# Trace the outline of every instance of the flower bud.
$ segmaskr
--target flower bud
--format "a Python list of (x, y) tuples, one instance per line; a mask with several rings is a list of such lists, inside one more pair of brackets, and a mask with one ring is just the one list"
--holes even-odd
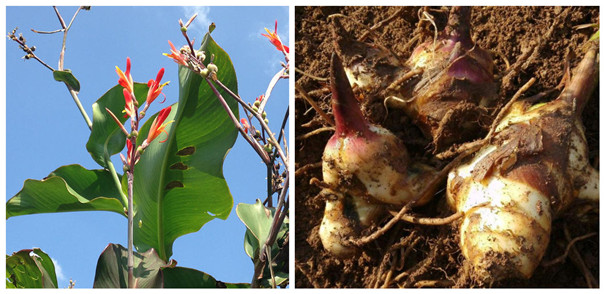
[(203, 78), (207, 78), (209, 73), (209, 71), (206, 67), (205, 69), (201, 69), (199, 72), (200, 74)]
[(268, 143), (265, 145), (264, 146), (265, 151), (269, 153), (272, 152), (273, 147), (271, 143)]
[(215, 64), (211, 63), (207, 65), (207, 69), (211, 72), (218, 72), (218, 68)]
[(261, 103), (259, 100), (256, 100), (253, 105), (257, 107), (259, 107)]
[(185, 33), (183, 32), (187, 32), (187, 27), (182, 26), (182, 27), (180, 28), (181, 32)]
[(197, 58), (202, 61), (204, 61), (206, 57), (205, 54), (205, 52), (203, 51), (197, 51), (196, 54), (196, 58)]
[(263, 119), (265, 119), (267, 115), (265, 111), (263, 111), (262, 115)]
[(133, 130), (130, 135), (132, 136), (130, 137), (137, 137), (138, 135), (138, 131), (137, 130)]

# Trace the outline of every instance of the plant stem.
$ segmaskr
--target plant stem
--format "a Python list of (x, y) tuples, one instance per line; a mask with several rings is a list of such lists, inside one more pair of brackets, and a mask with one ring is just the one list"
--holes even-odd
[(121, 183), (120, 179), (118, 178), (117, 173), (113, 164), (109, 159), (110, 158), (106, 158), (107, 164), (108, 162), (108, 167), (113, 179), (116, 186), (120, 194), (122, 205), (126, 208), (128, 205), (129, 199), (128, 201), (127, 195), (124, 194), (122, 190)]
[[(286, 158), (283, 152), (279, 143), (275, 138), (275, 137), (268, 126), (264, 121), (264, 120), (260, 114), (252, 110), (242, 99), (223, 84), (219, 80), (214, 81), (224, 90), (231, 96), (235, 99), (242, 105), (250, 110), (251, 112), (257, 119), (262, 128), (266, 130), (270, 137), (272, 142), (269, 142), (274, 145), (278, 152), (278, 153), (282, 159)], [(288, 170), (288, 166), (286, 164), (284, 169)], [(211, 86), (213, 89), (214, 90), (214, 86)], [(238, 125), (237, 119), (235, 119)], [(210, 81), (207, 82), (210, 84)], [(219, 92), (217, 91), (215, 94)]]
[(69, 92), (73, 99), (87, 125), (90, 130), (92, 130), (92, 122), (87, 114), (80, 101), (78, 97), (77, 92), (66, 83), (65, 84), (67, 87)]
[(133, 183), (134, 178), (133, 171), (134, 167), (133, 165), (127, 173), (128, 179), (128, 257), (127, 261), (128, 273), (128, 288), (134, 288), (134, 277), (133, 270), (134, 266), (133, 245)]
[[(229, 107), (224, 98), (218, 91), (215, 87), (210, 80), (206, 79), (207, 82), (215, 95), (219, 100), (219, 101), (224, 108), (236, 127), (245, 139), (253, 148), (261, 158), (265, 164), (270, 164), (270, 160), (268, 154), (254, 141), (248, 136), (235, 116)], [(217, 82), (222, 85), (218, 80)]]
[(259, 286), (259, 281), (258, 277), (262, 272), (267, 260), (266, 250), (272, 247), (281, 226), (285, 218), (287, 209), (284, 208), (285, 198), (287, 194), (289, 183), (289, 176), (286, 171), (286, 175), (283, 187), (279, 197), (278, 203), (274, 217), (269, 234), (267, 239), (260, 250), (259, 258), (255, 262), (254, 273), (252, 282), (251, 287), (255, 288)]

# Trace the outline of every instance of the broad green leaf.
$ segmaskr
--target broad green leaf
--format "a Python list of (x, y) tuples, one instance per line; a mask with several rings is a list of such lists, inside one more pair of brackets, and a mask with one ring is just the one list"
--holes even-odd
[(56, 81), (63, 82), (70, 86), (71, 88), (77, 92), (81, 91), (80, 90), (80, 84), (79, 82), (72, 73), (71, 70), (67, 69), (62, 71), (57, 70), (53, 71), (53, 76)]
[[(203, 272), (194, 269), (181, 267), (176, 267), (176, 261), (172, 261), (168, 263), (164, 262), (157, 254), (156, 249), (151, 249), (144, 253), (134, 252), (134, 257), (133, 272), (135, 283), (135, 288), (250, 288), (249, 284), (240, 284), (224, 283)], [(127, 249), (118, 244), (109, 244), (103, 252), (98, 261), (93, 288), (127, 288), (128, 275), (127, 258)]]
[(211, 276), (203, 272), (188, 268), (179, 267), (175, 268), (166, 268), (162, 269), (164, 280), (164, 288), (217, 288), (222, 285), (217, 285), (217, 281)]
[[(172, 254), (172, 243), (180, 236), (197, 231), (206, 223), (214, 218), (227, 219), (233, 205), (233, 200), (223, 175), (222, 166), (225, 157), (237, 138), (237, 132), (232, 121), (204, 79), (187, 68), (179, 67), (179, 102), (172, 106), (172, 111), (165, 121), (175, 121), (166, 128), (168, 135), (162, 134), (150, 144), (135, 167), (134, 194), (135, 209), (134, 222), (141, 225), (134, 227), (134, 240), (137, 250), (142, 252), (154, 247), (162, 259), (167, 260)], [(229, 56), (206, 33), (201, 50), (205, 51), (207, 56), (215, 55), (214, 63), (219, 67), (217, 77), (229, 88), (237, 94), (237, 82), (235, 72)], [(154, 117), (150, 117), (139, 132), (138, 145), (146, 138)], [(221, 90), (234, 114), (238, 116), (238, 103)]]
[[(111, 155), (118, 153), (124, 149), (126, 137), (117, 124), (107, 112), (105, 108), (111, 110), (116, 117), (123, 123), (128, 119), (124, 117), (123, 111), (125, 104), (122, 86), (118, 85), (110, 89), (93, 104), (93, 124), (91, 133), (88, 141), (86, 147), (93, 159), (103, 167), (107, 168), (109, 159)], [(146, 99), (148, 90), (147, 84), (138, 83), (134, 83), (134, 90), (136, 98), (141, 106)]]
[(57, 288), (57, 280), (54, 265), (51, 259), (48, 255), (38, 248), (22, 250), (6, 257), (6, 273), (7, 278), (6, 282), (7, 288)]
[(15, 216), (42, 213), (77, 211), (112, 211), (124, 215), (124, 210), (120, 200), (120, 195), (109, 172), (105, 170), (88, 170), (79, 165), (68, 165), (59, 168), (41, 181), (29, 179), (25, 181), (23, 188), (6, 203), (6, 218)]
[[(110, 243), (105, 249), (99, 258), (96, 270), (93, 288), (128, 288), (128, 268), (127, 266), (128, 250), (121, 245)], [(144, 253), (134, 252), (133, 276), (134, 275), (135, 288), (158, 288), (162, 287), (162, 276), (160, 272), (161, 267), (168, 266), (162, 259), (160, 259), (153, 248)]]

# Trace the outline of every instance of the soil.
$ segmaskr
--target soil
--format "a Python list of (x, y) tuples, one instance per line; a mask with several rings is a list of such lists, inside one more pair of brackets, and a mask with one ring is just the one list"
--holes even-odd
[[(363, 247), (361, 255), (346, 259), (334, 258), (325, 252), (319, 239), (318, 232), (324, 209), (324, 200), (317, 196), (321, 189), (309, 183), (312, 178), (321, 179), (321, 159), (324, 147), (334, 131), (321, 129), (329, 125), (297, 91), (295, 101), (296, 167), (295, 216), (295, 288), (366, 288), (386, 286), (391, 287), (546, 287), (551, 288), (584, 287), (599, 287), (599, 216), (598, 205), (578, 202), (554, 221), (549, 245), (541, 264), (530, 279), (510, 279), (487, 285), (477, 285), (466, 265), (459, 249), (457, 231), (458, 222), (439, 226), (425, 226), (401, 222), (377, 240)], [(472, 7), (471, 34), (477, 45), (493, 53), (501, 103), (505, 103), (532, 77), (538, 80), (523, 96), (527, 97), (555, 88), (563, 77), (567, 56), (573, 68), (584, 54), (582, 46), (597, 29), (593, 28), (577, 29), (578, 25), (599, 23), (599, 9), (594, 7)], [(296, 82), (331, 118), (330, 97), (327, 81), (319, 79), (329, 77), (330, 55), (335, 51), (328, 16), (341, 13), (340, 21), (345, 29), (357, 38), (379, 23), (395, 13), (399, 13), (398, 17), (378, 28), (365, 40), (388, 48), (404, 61), (410, 56), (413, 46), (406, 46), (413, 37), (420, 34), (421, 40), (428, 40), (434, 35), (430, 24), (418, 26), (420, 9), (426, 9), (434, 17), (437, 27), (442, 29), (447, 21), (447, 8), (395, 7), (296, 7), (295, 12), (295, 60), (297, 69), (307, 74), (296, 73)], [(371, 121), (388, 129), (404, 141), (413, 159), (439, 168), (448, 162), (436, 160), (428, 148), (431, 143), (402, 111), (389, 109), (387, 114), (380, 99), (364, 99), (362, 103), (364, 113)], [(598, 86), (583, 112), (583, 118), (591, 163), (598, 169), (599, 163), (599, 91)], [(447, 205), (443, 189), (439, 191), (427, 205), (412, 210), (420, 216), (443, 217), (452, 214)], [(507, 64), (519, 69), (508, 75)], [(592, 233), (569, 246), (571, 240)], [(557, 96), (557, 92), (542, 99), (546, 101)], [(401, 249), (389, 250), (398, 241)], [(559, 258), (560, 262), (550, 262)]]

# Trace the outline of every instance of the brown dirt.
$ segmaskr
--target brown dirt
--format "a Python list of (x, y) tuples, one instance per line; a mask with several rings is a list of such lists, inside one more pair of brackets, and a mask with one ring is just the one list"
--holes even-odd
[[(390, 270), (390, 287), (416, 287), (423, 285), (438, 287), (475, 287), (471, 274), (464, 267), (464, 258), (459, 251), (456, 224), (430, 227), (401, 222), (376, 241), (365, 246), (360, 256), (348, 259), (333, 258), (324, 251), (318, 236), (318, 229), (323, 215), (324, 201), (317, 197), (320, 189), (308, 183), (312, 177), (321, 179), (320, 164), (324, 146), (333, 133), (326, 131), (295, 141), (296, 174), (295, 217), (295, 246), (296, 288), (331, 287), (351, 287), (355, 288), (381, 286)], [(573, 29), (578, 25), (598, 22), (599, 9), (592, 7), (474, 7), (472, 11), (472, 37), (478, 45), (495, 53), (496, 74), (500, 84), (500, 98), (508, 99), (533, 76), (538, 80), (525, 95), (530, 96), (555, 87), (562, 78), (566, 54), (572, 52), (571, 65), (575, 66), (583, 55), (582, 46), (596, 29)], [(598, 235), (576, 242), (565, 261), (546, 266), (540, 265), (529, 280), (511, 279), (487, 286), (498, 287), (588, 287), (587, 277), (592, 275), (599, 286), (599, 211), (594, 205), (578, 203), (560, 218), (554, 221), (550, 244), (542, 261), (551, 261), (564, 253), (570, 239), (594, 232)], [(357, 38), (375, 24), (395, 13), (400, 7), (295, 7), (296, 37), (296, 65), (298, 69), (318, 77), (328, 77), (329, 59), (334, 50), (327, 16), (338, 13), (345, 15), (340, 22)], [(389, 129), (404, 141), (414, 159), (438, 166), (445, 164), (432, 158), (426, 147), (430, 143), (401, 111), (391, 110), (386, 114), (381, 103), (374, 99), (375, 103), (365, 103), (363, 111), (372, 121)], [(402, 59), (407, 59), (413, 48), (404, 47), (414, 35), (423, 31), (417, 29), (419, 7), (406, 7), (400, 16), (379, 29), (368, 39), (389, 48)], [(591, 161), (598, 169), (599, 163), (599, 100), (597, 87), (583, 114)], [(299, 136), (328, 125), (297, 92), (295, 103), (295, 133)], [(296, 82), (331, 116), (329, 92), (324, 82), (296, 73)], [(415, 213), (427, 216), (446, 216), (450, 214), (444, 199), (444, 192), (439, 192), (427, 206), (413, 209)], [(536, 53), (508, 80), (502, 81), (506, 67), (503, 56), (512, 66), (527, 49), (538, 47)], [(446, 12), (431, 11), (439, 28), (443, 28), (447, 18)], [(391, 245), (402, 241), (401, 249), (390, 251)], [(432, 32), (428, 26), (422, 39), (429, 39)], [(580, 269), (583, 262), (587, 270)]]

